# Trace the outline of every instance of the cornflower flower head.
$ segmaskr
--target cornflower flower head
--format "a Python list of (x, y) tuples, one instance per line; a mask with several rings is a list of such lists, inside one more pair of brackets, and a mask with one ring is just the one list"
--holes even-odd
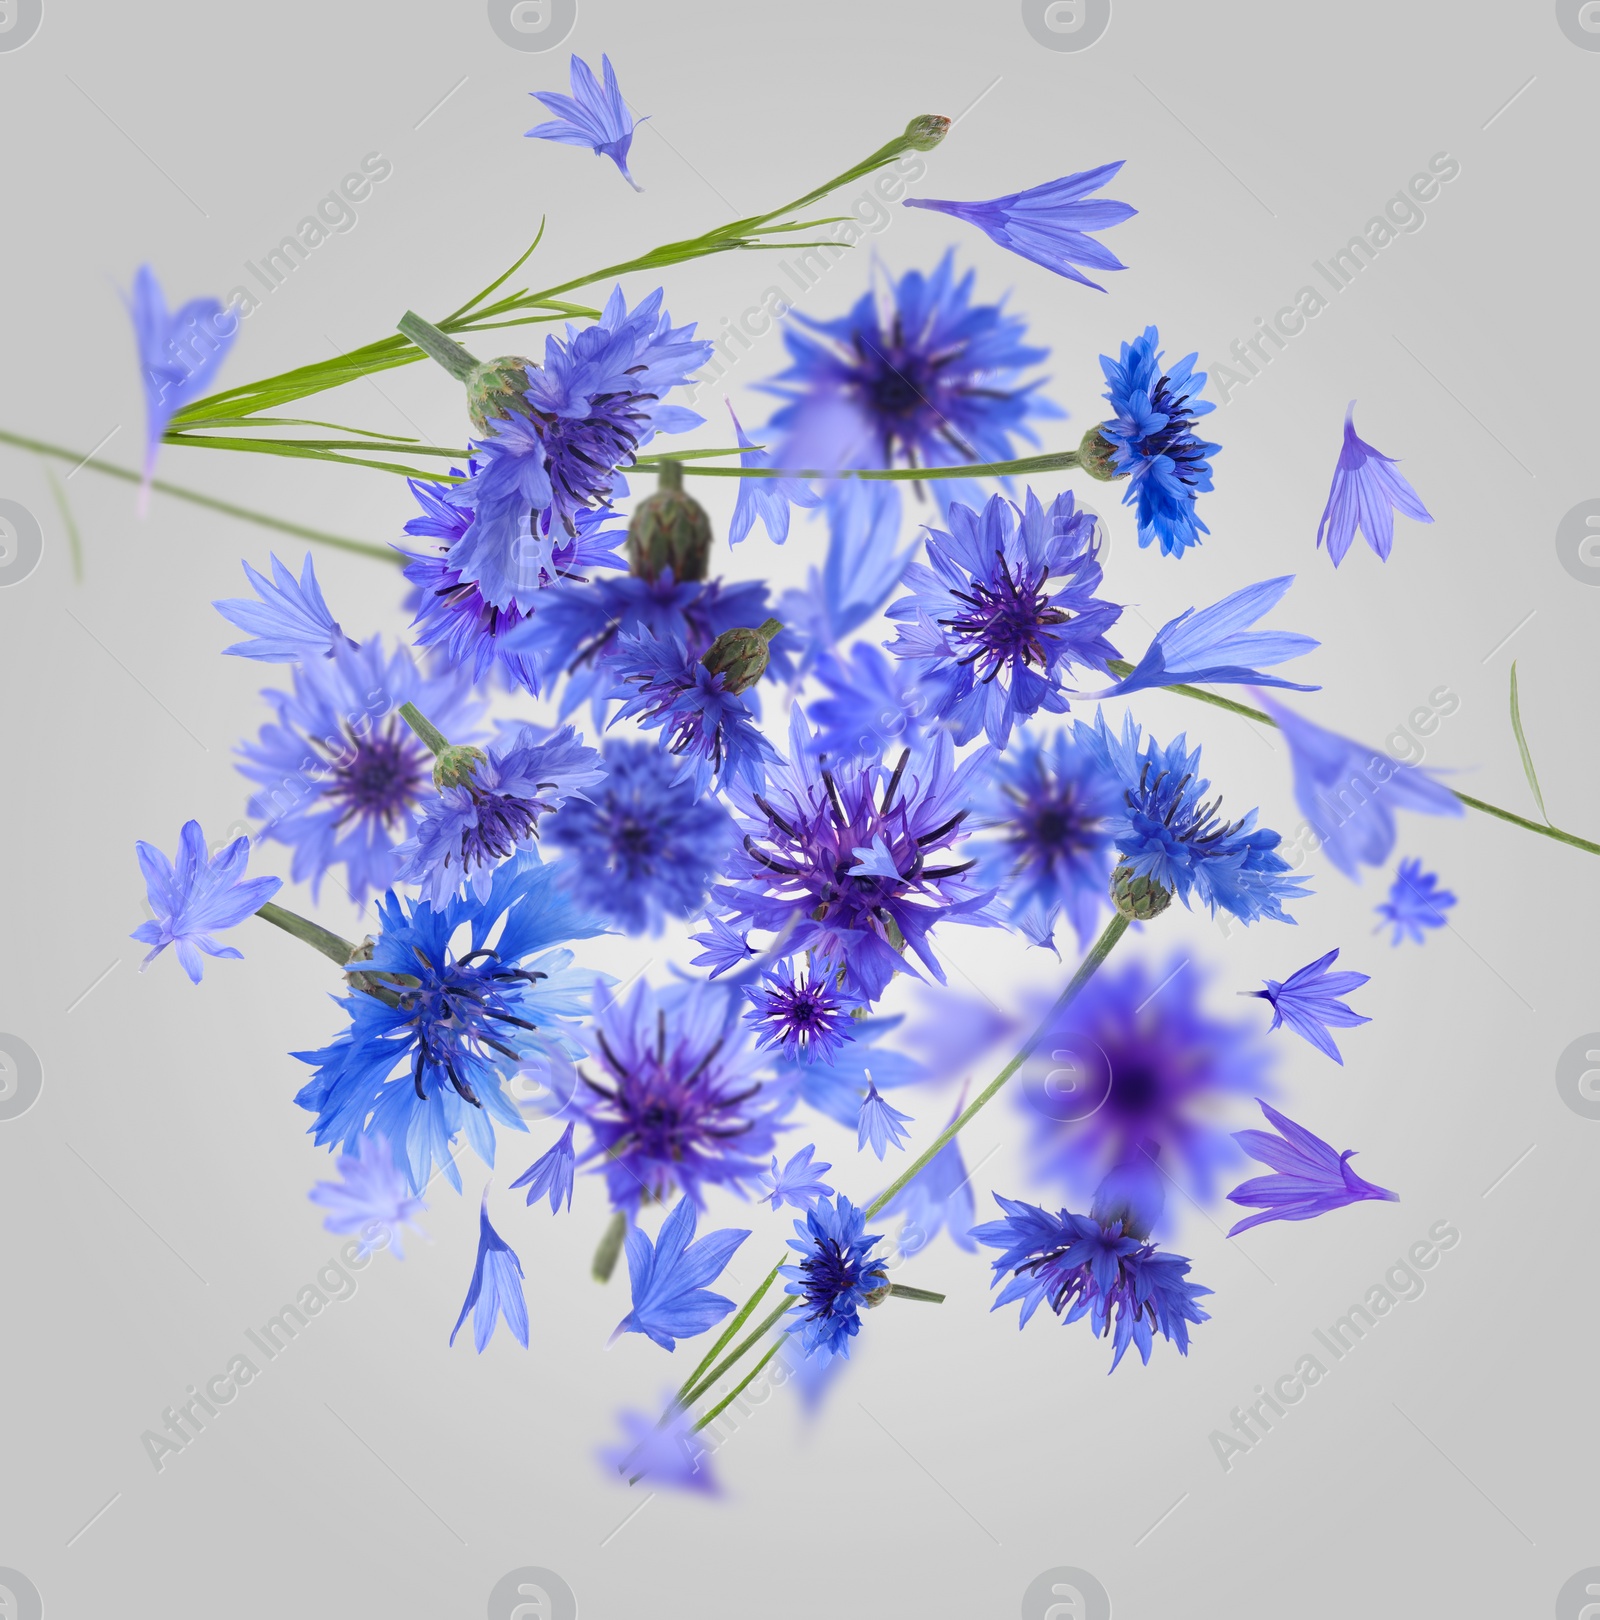
[(820, 971), (808, 963), (798, 976), (789, 960), (777, 962), (756, 984), (746, 986), (743, 992), (753, 1005), (744, 1017), (757, 1031), (759, 1047), (776, 1046), (784, 1056), (809, 1061), (816, 1058), (831, 1059), (843, 1045), (854, 1039), (856, 1020), (853, 1015), (857, 1002), (839, 990), (836, 972)]
[(796, 1318), (795, 1331), (806, 1353), (849, 1356), (851, 1339), (860, 1332), (860, 1311), (888, 1289), (887, 1258), (874, 1252), (883, 1235), (865, 1233), (865, 1214), (840, 1193), (835, 1199), (820, 1198), (794, 1226), (797, 1236), (787, 1242), (800, 1256), (799, 1261), (778, 1268), (786, 1280), (784, 1292), (797, 1298), (789, 1314)]
[(322, 1223), (327, 1230), (340, 1234), (358, 1233), (357, 1255), (366, 1255), (386, 1246), (402, 1261), (401, 1226), (408, 1225), (419, 1231), (412, 1217), (426, 1210), (426, 1203), (413, 1193), (389, 1143), (380, 1136), (361, 1136), (353, 1153), (345, 1153), (335, 1162), (340, 1181), (316, 1183), (307, 1197), (330, 1211)]
[(1386, 925), (1392, 927), (1391, 945), (1396, 946), (1408, 939), (1420, 944), (1425, 943), (1429, 930), (1447, 926), (1446, 912), (1457, 904), (1457, 897), (1442, 886), (1437, 874), (1424, 871), (1420, 858), (1401, 860), (1387, 898), (1374, 909), (1380, 919), (1379, 929)]
[(1329, 971), (1341, 952), (1337, 948), (1290, 975), (1285, 982), (1266, 980), (1262, 990), (1241, 993), (1267, 1000), (1273, 1008), (1272, 1031), (1285, 1024), (1342, 1067), (1342, 1056), (1328, 1029), (1356, 1027), (1372, 1020), (1357, 1013), (1339, 998), (1368, 983), (1371, 976), (1351, 971)]
[(615, 71), (607, 55), (602, 55), (603, 86), (585, 62), (574, 53), (570, 63), (570, 96), (555, 92), (530, 92), (554, 117), (526, 132), (526, 137), (590, 148), (596, 156), (609, 157), (635, 192), (642, 191), (626, 165), (634, 129), (645, 119), (632, 117), (622, 96)]

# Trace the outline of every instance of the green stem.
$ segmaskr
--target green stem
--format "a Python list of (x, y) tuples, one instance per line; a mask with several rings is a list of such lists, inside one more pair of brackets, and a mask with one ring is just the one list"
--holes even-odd
[[(274, 517), (157, 478), (150, 481), (150, 487), (163, 494), (251, 523), (334, 548), (400, 565), (405, 560), (392, 548), (349, 538)], [(138, 471), (115, 464), (89, 458), (82, 452), (0, 429), (0, 443), (4, 443), (137, 485), (143, 481)]]
[(944, 1294), (921, 1289), (897, 1283), (891, 1283), (888, 1290), (888, 1297), (933, 1303), (944, 1303), (946, 1298)]
[[(717, 1356), (732, 1339), (777, 1279), (779, 1266), (775, 1265), (760, 1285), (740, 1309), (680, 1389), (674, 1403), (675, 1407), (680, 1408), (688, 1405), (688, 1392), (702, 1381), (702, 1376)], [(669, 1407), (668, 1418), (673, 1409)]]
[[(1535, 821), (1454, 789), (1449, 789), (1461, 804), (1511, 824), (1592, 854), (1600, 855), (1600, 844), (1546, 824)], [(1179, 683), (1161, 688), (1276, 728), (1278, 723), (1264, 711), (1212, 693), (1194, 685)], [(1131, 673), (1134, 666), (1123, 660), (1109, 660), (1108, 669), (1120, 679)]]
[(1109, 922), (1035, 1032), (988, 1086), (951, 1123), (863, 1212), (869, 1218), (880, 1213), (904, 1187), (912, 1181), (988, 1102), (998, 1094), (1033, 1053), (1045, 1035), (1093, 975), (1128, 928), (1129, 920), (1117, 912)]
[(447, 739), (416, 708), (412, 703), (408, 702), (400, 706), (399, 713), (416, 735), (436, 757), (444, 754), (450, 746)]
[(602, 1283), (608, 1282), (615, 1269), (627, 1229), (626, 1215), (621, 1211), (616, 1211), (608, 1225), (596, 1250), (592, 1264), (592, 1274), (595, 1281)]
[(256, 915), (293, 936), (307, 943), (342, 967), (348, 966), (354, 958), (357, 946), (312, 921), (269, 902), (258, 908)]
[(693, 1432), (698, 1432), (710, 1424), (744, 1391), (784, 1344), (790, 1335), (786, 1333), (777, 1339), (767, 1352), (744, 1379), (720, 1402), (695, 1424)]
[(438, 328), (411, 311), (407, 311), (397, 324), (398, 330), (446, 370), (458, 381), (464, 382), (477, 367), (479, 363), (473, 355)]
[(695, 1387), (677, 1403), (684, 1408), (690, 1407), (710, 1389), (723, 1374), (740, 1360), (747, 1351), (762, 1339), (770, 1328), (783, 1316), (793, 1308), (795, 1301), (787, 1296), (771, 1311), (740, 1343), (697, 1383)]
[(757, 629), (758, 633), (769, 642), (784, 628), (781, 621), (774, 617), (768, 617)]
[(1020, 476), (1074, 469), (1082, 465), (1077, 451), (1063, 451), (999, 462), (902, 468), (833, 470), (730, 466), (709, 466), (698, 463), (684, 464), (683, 471), (692, 476), (818, 479), (829, 480), (859, 479), (869, 481), (921, 481), (962, 478)]

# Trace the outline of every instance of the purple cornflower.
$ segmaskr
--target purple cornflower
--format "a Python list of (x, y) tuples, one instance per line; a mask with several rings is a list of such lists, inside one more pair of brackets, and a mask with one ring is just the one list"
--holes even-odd
[(820, 1199), (794, 1227), (797, 1236), (787, 1242), (802, 1258), (778, 1269), (786, 1279), (784, 1293), (798, 1296), (790, 1314), (798, 1318), (797, 1334), (806, 1353), (849, 1356), (850, 1340), (860, 1332), (860, 1310), (874, 1302), (872, 1297), (888, 1288), (885, 1258), (872, 1252), (882, 1235), (865, 1233), (865, 1214), (840, 1193), (836, 1200)]
[(570, 96), (555, 92), (530, 92), (555, 117), (526, 132), (526, 137), (589, 148), (598, 156), (609, 157), (636, 192), (643, 191), (626, 167), (633, 131), (644, 118), (633, 119), (623, 99), (609, 56), (602, 55), (603, 87), (585, 62), (574, 53), (570, 65)]
[(1183, 734), (1164, 747), (1152, 738), (1142, 744), (1140, 728), (1126, 715), (1120, 738), (1110, 731), (1100, 711), (1093, 727), (1076, 722), (1076, 736), (1123, 785), (1123, 802), (1111, 820), (1111, 833), (1123, 860), (1119, 867), (1175, 893), (1188, 907), (1192, 893), (1215, 915), (1220, 907), (1247, 924), (1263, 917), (1292, 922), (1281, 902), (1309, 893), (1276, 850), (1281, 838), (1275, 831), (1257, 827), (1255, 808), (1233, 823), (1220, 816), (1220, 798), (1203, 802), (1211, 782), (1199, 776), (1200, 748), (1188, 752)]
[(1055, 949), (1054, 932), (1060, 920), (1068, 921), (1085, 949), (1110, 905), (1109, 882), (1114, 861), (1110, 820), (1122, 806), (1121, 783), (1092, 751), (1063, 729), (1043, 743), (1026, 734), (993, 766), (972, 820), (979, 881), (998, 889), (1009, 923), (1034, 944)]
[(319, 656), (331, 658), (340, 646), (354, 647), (358, 644), (345, 635), (328, 608), (315, 575), (312, 556), (307, 553), (299, 580), (274, 554), (270, 558), (274, 578), (270, 582), (246, 562), (241, 563), (258, 598), (225, 599), (212, 604), (225, 619), (252, 637), (224, 649), (225, 654), (272, 662), (298, 663)]
[(710, 918), (707, 932), (690, 936), (692, 941), (704, 947), (702, 953), (691, 960), (691, 966), (709, 968), (709, 978), (713, 980), (737, 966), (741, 966), (759, 953), (749, 944), (747, 933), (740, 933), (719, 918)]
[(809, 713), (817, 728), (816, 751), (838, 761), (880, 757), (887, 745), (917, 745), (925, 734), (924, 720), (933, 707), (933, 697), (921, 681), (915, 662), (889, 658), (870, 641), (856, 641), (844, 652), (822, 651), (810, 672), (827, 694), (809, 702)]
[(394, 852), (402, 863), (396, 881), (415, 884), (433, 907), (441, 910), (465, 880), (480, 899), (487, 897), (495, 866), (518, 849), (531, 848), (541, 818), (605, 777), (598, 752), (584, 744), (570, 725), (547, 737), (538, 726), (520, 725), (509, 743), (493, 745), (471, 765), (462, 768), (468, 779), (442, 785), (436, 798), (424, 804), (416, 835)]
[(583, 1160), (601, 1165), (613, 1207), (635, 1213), (648, 1196), (664, 1201), (675, 1192), (703, 1204), (705, 1187), (721, 1185), (741, 1194), (760, 1183), (784, 1101), (759, 1079), (766, 1060), (747, 1046), (746, 1032), (729, 1018), (729, 999), (719, 990), (694, 982), (658, 992), (639, 982), (626, 1002), (599, 995), (589, 1038), (598, 1055), (599, 1076), (582, 1075), (589, 1097), (578, 1102), (594, 1141)]
[(757, 984), (746, 987), (744, 993), (754, 1006), (744, 1017), (757, 1031), (759, 1047), (776, 1046), (785, 1058), (832, 1060), (842, 1045), (854, 1039), (856, 1021), (852, 1015), (856, 1002), (838, 989), (836, 972), (820, 971), (808, 964), (799, 978), (788, 959), (775, 964)]
[(1272, 1031), (1285, 1024), (1342, 1067), (1342, 1056), (1328, 1029), (1357, 1027), (1372, 1020), (1357, 1013), (1338, 998), (1368, 983), (1371, 976), (1351, 971), (1329, 972), (1340, 953), (1337, 947), (1314, 962), (1296, 971), (1284, 982), (1265, 980), (1265, 989), (1240, 993), (1268, 1000), (1273, 1009)]
[(1402, 809), (1436, 815), (1462, 816), (1464, 808), (1453, 792), (1421, 766), (1398, 762), (1382, 752), (1315, 725), (1258, 692), (1256, 698), (1282, 731), (1290, 750), (1296, 801), (1322, 853), (1346, 876), (1355, 879), (1359, 865), (1384, 866), (1396, 842), (1395, 812)]
[(1099, 437), (1114, 451), (1111, 460), (1116, 472), (1130, 479), (1122, 504), (1136, 505), (1141, 548), (1157, 540), (1164, 555), (1177, 555), (1200, 542), (1200, 535), (1210, 532), (1195, 514), (1196, 496), (1212, 489), (1210, 458), (1222, 447), (1199, 438), (1192, 429), (1196, 419), (1214, 410), (1214, 403), (1198, 399), (1207, 375), (1194, 372), (1195, 353), (1168, 369), (1163, 366), (1157, 327), (1150, 326), (1132, 343), (1122, 343), (1119, 361), (1100, 356), (1113, 418), (1099, 425)]
[(723, 788), (733, 781), (752, 787), (760, 786), (768, 767), (778, 762), (772, 746), (756, 728), (752, 709), (743, 695), (728, 690), (728, 675), (712, 672), (676, 638), (662, 641), (642, 630), (637, 636), (619, 638), (613, 663), (620, 678), (638, 687), (615, 718), (637, 718), (644, 729), (661, 729), (668, 752), (688, 759), (691, 777), (702, 791), (714, 775)]
[(910, 594), (889, 605), (888, 616), (903, 623), (888, 651), (921, 666), (923, 684), (933, 692), (933, 715), (948, 724), (957, 743), (964, 744), (983, 731), (998, 748), (1006, 746), (1012, 727), (1043, 709), (1060, 714), (1068, 708), (1065, 675), (1074, 664), (1104, 674), (1118, 651), (1103, 635), (1119, 618), (1122, 608), (1095, 596), (1102, 580), (1095, 517), (1077, 510), (1070, 491), (1058, 496), (1046, 510), (1030, 488), (1024, 509), (995, 494), (979, 513), (952, 501), (947, 516), (951, 530), (928, 529), (927, 562), (910, 565), (904, 576)]
[(814, 1162), (815, 1144), (808, 1144), (789, 1159), (783, 1170), (779, 1172), (777, 1156), (773, 1156), (770, 1168), (762, 1183), (772, 1209), (777, 1210), (785, 1203), (804, 1212), (814, 1206), (818, 1199), (831, 1197), (834, 1190), (820, 1179), (832, 1167), (830, 1162)]
[(896, 764), (846, 764), (836, 770), (819, 756), (802, 707), (797, 703), (791, 711), (790, 759), (773, 767), (764, 793), (736, 780), (729, 789), (745, 840), (729, 866), (730, 881), (713, 892), (735, 926), (745, 924), (783, 936), (788, 954), (810, 951), (819, 968), (844, 972), (843, 989), (863, 1002), (877, 1001), (896, 972), (911, 971), (900, 944), (942, 984), (945, 978), (929, 943), (930, 930), (944, 918), (991, 926), (997, 920), (987, 908), (992, 896), (968, 878), (972, 860), (950, 860), (981, 775), (989, 769), (993, 753), (985, 747), (957, 768), (951, 738), (943, 733), (919, 750), (903, 749)]
[(1257, 1098), (1267, 1119), (1279, 1135), (1251, 1129), (1234, 1133), (1235, 1139), (1250, 1157), (1270, 1167), (1274, 1173), (1249, 1180), (1227, 1194), (1230, 1201), (1262, 1211), (1238, 1222), (1229, 1230), (1228, 1237), (1271, 1220), (1303, 1221), (1362, 1200), (1399, 1201), (1398, 1194), (1362, 1180), (1347, 1164), (1355, 1150), (1336, 1153), (1329, 1144)]
[(1080, 266), (1110, 272), (1126, 268), (1118, 258), (1087, 233), (1117, 225), (1138, 213), (1130, 204), (1088, 196), (1112, 179), (1124, 164), (1120, 160), (989, 201), (965, 203), (927, 199), (905, 199), (903, 206), (940, 211), (978, 227), (999, 245), (1055, 273), (1096, 290), (1106, 290), (1081, 273)]
[(1296, 633), (1248, 630), (1249, 626), (1273, 608), (1294, 581), (1293, 575), (1265, 580), (1234, 593), (1200, 611), (1189, 609), (1162, 627), (1135, 668), (1096, 698), (1125, 696), (1147, 688), (1202, 682), (1282, 687), (1304, 692), (1319, 689), (1259, 673), (1251, 664), (1274, 665), (1306, 654), (1320, 645), (1315, 639)]
[(562, 1136), (555, 1145), (542, 1155), (519, 1177), (511, 1183), (512, 1191), (526, 1187), (526, 1204), (530, 1207), (542, 1196), (548, 1194), (551, 1212), (556, 1214), (564, 1194), (570, 1212), (574, 1189), (575, 1157), (573, 1143), (574, 1123), (569, 1121)]
[(861, 1103), (858, 1118), (858, 1153), (870, 1145), (881, 1162), (889, 1145), (904, 1150), (909, 1135), (902, 1127), (912, 1122), (913, 1117), (894, 1108), (878, 1092), (868, 1072), (868, 1090)]
[(473, 1342), (479, 1355), (484, 1351), (502, 1315), (510, 1332), (525, 1349), (529, 1343), (529, 1328), (523, 1285), (524, 1272), (517, 1256), (492, 1227), (487, 1214), (488, 1190), (486, 1185), (480, 1212), (480, 1236), (474, 1271), (463, 1306), (449, 1341), (452, 1346), (470, 1310), (473, 1314)]
[(173, 415), (204, 393), (238, 334), (239, 318), (214, 298), (197, 298), (169, 313), (159, 282), (147, 264), (138, 269), (127, 303), (134, 330), (146, 404), (147, 428), (138, 511), (142, 517), (147, 509), (150, 484), (161, 442)]
[[(730, 547), (745, 538), (759, 517), (773, 543), (783, 544), (788, 537), (791, 505), (810, 510), (822, 504), (822, 498), (811, 491), (802, 480), (790, 478), (740, 478), (735, 511), (727, 534)], [(769, 451), (756, 449), (729, 405), (729, 411), (735, 428), (742, 468), (768, 468), (773, 464)]]
[(190, 819), (180, 833), (176, 864), (148, 842), (136, 841), (136, 851), (153, 917), (138, 926), (129, 936), (152, 947), (141, 965), (141, 972), (169, 945), (173, 945), (181, 965), (193, 983), (200, 984), (203, 972), (202, 952), (218, 959), (242, 959), (241, 951), (219, 943), (214, 932), (236, 926), (274, 896), (282, 886), (281, 878), (267, 876), (245, 879), (251, 839), (241, 835), (213, 857), (209, 855), (200, 823)]
[(308, 1195), (310, 1200), (330, 1210), (322, 1225), (334, 1233), (358, 1233), (358, 1255), (366, 1255), (387, 1246), (400, 1261), (404, 1259), (400, 1228), (406, 1224), (416, 1229), (413, 1216), (426, 1210), (426, 1203), (412, 1192), (386, 1138), (374, 1135), (360, 1137), (354, 1154), (344, 1153), (335, 1165), (341, 1181), (316, 1183)]
[(1182, 1255), (1163, 1253), (1147, 1240), (1149, 1228), (1141, 1223), (1127, 1199), (1097, 1199), (1089, 1217), (1063, 1210), (1053, 1216), (1040, 1207), (994, 1195), (1005, 1217), (973, 1228), (972, 1237), (1003, 1252), (993, 1262), (995, 1285), (1012, 1275), (992, 1309), (1021, 1299), (1020, 1328), (1043, 1302), (1067, 1325), (1087, 1315), (1097, 1336), (1113, 1338), (1113, 1372), (1131, 1343), (1147, 1365), (1157, 1331), (1187, 1355), (1189, 1326), (1210, 1319), (1197, 1300), (1212, 1291), (1187, 1280), (1190, 1261)]
[(1380, 918), (1379, 930), (1386, 924), (1392, 926), (1391, 946), (1396, 946), (1407, 938), (1419, 944), (1425, 943), (1428, 930), (1447, 926), (1446, 911), (1457, 904), (1457, 896), (1443, 888), (1437, 875), (1423, 870), (1420, 859), (1401, 860), (1387, 899), (1375, 908)]
[(1393, 539), (1393, 514), (1395, 510), (1420, 523), (1434, 521), (1410, 483), (1395, 468), (1395, 462), (1358, 437), (1353, 426), (1354, 400), (1347, 409), (1342, 447), (1317, 535), (1319, 549), (1326, 535), (1328, 552), (1336, 568), (1342, 562), (1359, 530), (1382, 561), (1389, 557)]
[(664, 1221), (654, 1245), (636, 1225), (630, 1225), (625, 1238), (633, 1306), (611, 1335), (612, 1342), (624, 1332), (639, 1332), (671, 1353), (677, 1340), (702, 1334), (735, 1308), (732, 1301), (704, 1286), (717, 1279), (736, 1250), (750, 1234), (747, 1229), (722, 1229), (695, 1241), (697, 1214), (694, 1201), (684, 1196)]

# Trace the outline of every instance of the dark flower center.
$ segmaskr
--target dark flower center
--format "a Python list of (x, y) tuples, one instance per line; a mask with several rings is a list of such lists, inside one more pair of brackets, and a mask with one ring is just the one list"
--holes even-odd
[[(426, 1081), (449, 1082), (459, 1095), (473, 1106), (483, 1106), (464, 1072), (468, 1057), (481, 1063), (493, 1063), (487, 1052), (521, 1063), (523, 1055), (506, 1042), (512, 1029), (535, 1030), (537, 1025), (520, 1014), (526, 989), (547, 975), (503, 966), (494, 950), (479, 950), (457, 960), (446, 953), (441, 963), (415, 949), (419, 970), (416, 985), (395, 979), (400, 1011), (407, 1013), (417, 1044), (412, 1080), (419, 1100), (427, 1097)], [(372, 975), (381, 984), (387, 983), (385, 974)]]
[(377, 822), (389, 830), (404, 819), (418, 802), (428, 780), (427, 750), (392, 715), (381, 731), (375, 729), (362, 738), (349, 737), (349, 751), (335, 758), (331, 768), (332, 781), (326, 793), (339, 808), (336, 826), (356, 819)]
[(1017, 659), (1045, 667), (1050, 659), (1041, 637), (1048, 628), (1066, 623), (1071, 617), (1065, 610), (1050, 607), (1047, 595), (1040, 588), (1047, 576), (1044, 567), (1015, 576), (1003, 554), (997, 553), (998, 584), (974, 581), (968, 591), (950, 593), (968, 606), (966, 611), (938, 622), (950, 630), (960, 649), (959, 664), (976, 666), (974, 672), (984, 684), (993, 680), (1006, 665)]
[[(463, 871), (470, 871), (473, 867), (493, 864), (507, 858), (519, 844), (536, 833), (539, 816), (549, 812), (553, 806), (539, 799), (529, 800), (474, 787), (470, 791), (476, 810), (476, 821), (461, 831), (459, 854)], [(538, 789), (553, 787), (554, 783), (539, 783)]]
[(1153, 782), (1149, 781), (1151, 761), (1147, 759), (1143, 765), (1137, 791), (1125, 790), (1125, 801), (1130, 808), (1161, 826), (1167, 836), (1176, 842), (1193, 846), (1201, 856), (1210, 852), (1205, 846), (1215, 844), (1237, 831), (1243, 822), (1230, 823), (1219, 816), (1221, 801), (1220, 794), (1208, 805), (1199, 803), (1185, 792), (1193, 778), (1189, 774), (1176, 779), (1171, 771), (1161, 771)]
[(805, 1298), (813, 1319), (830, 1314), (840, 1297), (857, 1287), (863, 1276), (862, 1260), (853, 1250), (845, 1251), (833, 1238), (821, 1238), (800, 1265)]
[(540, 414), (533, 419), (545, 452), (546, 468), (554, 497), (542, 523), (545, 534), (550, 531), (552, 517), (558, 514), (567, 535), (576, 535), (573, 514), (581, 507), (608, 505), (615, 469), (632, 465), (640, 438), (649, 424), (644, 409), (657, 395), (623, 390), (591, 398), (588, 415), (578, 418)]
[(1170, 388), (1168, 377), (1163, 376), (1152, 392), (1152, 409), (1167, 417), (1166, 424), (1137, 442), (1138, 454), (1147, 461), (1164, 455), (1175, 463), (1176, 476), (1182, 483), (1197, 482), (1196, 466), (1205, 462), (1205, 447), (1190, 429), (1195, 417), (1185, 399), (1175, 395)]
[(977, 460), (976, 453), (951, 426), (952, 397), (966, 392), (983, 393), (992, 391), (965, 388), (964, 344), (933, 353), (921, 351), (908, 341), (897, 316), (887, 337), (881, 330), (855, 332), (849, 360), (854, 390), (879, 432), (884, 466), (893, 464), (897, 453), (910, 464), (916, 465), (919, 450), (931, 439), (941, 439), (955, 450), (959, 459)]

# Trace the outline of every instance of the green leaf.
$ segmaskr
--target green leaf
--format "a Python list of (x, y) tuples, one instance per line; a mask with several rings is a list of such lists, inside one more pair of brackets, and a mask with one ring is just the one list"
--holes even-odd
[(68, 535), (74, 583), (83, 583), (83, 553), (80, 533), (63, 488), (56, 478), (53, 470), (46, 461), (43, 468)]
[(1513, 660), (1510, 675), (1510, 711), (1511, 721), (1525, 775), (1541, 815), (1547, 825), (1554, 826), (1548, 815), (1525, 735), (1520, 713), (1516, 665)]

